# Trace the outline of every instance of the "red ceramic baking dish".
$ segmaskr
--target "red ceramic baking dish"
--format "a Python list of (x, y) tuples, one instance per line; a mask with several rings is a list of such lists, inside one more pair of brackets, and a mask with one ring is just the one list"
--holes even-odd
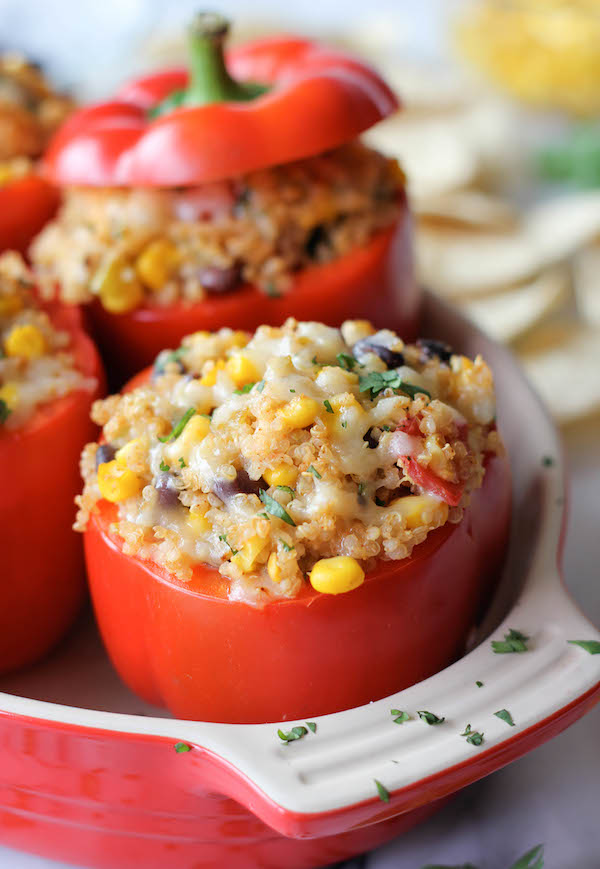
[(0, 499), (0, 523), (2, 527), (2, 568), (0, 626), (0, 673), (23, 666), (37, 659), (56, 643), (71, 624), (83, 600), (85, 587), (82, 545), (72, 527), (75, 515), (73, 499), (79, 487), (78, 458), (83, 445), (96, 430), (89, 417), (92, 401), (100, 395), (104, 384), (102, 366), (95, 347), (83, 329), (80, 312), (76, 309), (51, 304), (45, 308), (54, 327), (68, 334), (71, 343), (65, 348), (73, 354), (76, 368), (86, 377), (84, 386), (39, 406), (22, 426), (12, 430), (0, 425), (0, 464), (2, 468), (3, 484)]
[[(279, 324), (289, 316), (335, 324), (349, 318), (372, 318), (380, 327), (393, 323), (403, 336), (412, 337), (416, 331), (420, 296), (413, 275), (410, 217), (401, 170), (386, 158), (361, 148), (356, 137), (398, 108), (396, 97), (372, 68), (343, 52), (296, 37), (274, 37), (239, 46), (222, 55), (227, 22), (208, 13), (197, 18), (191, 34), (190, 69), (162, 70), (129, 83), (109, 102), (84, 108), (67, 121), (51, 143), (44, 160), (45, 176), (65, 191), (66, 203), (58, 220), (33, 244), (32, 256), (50, 289), (55, 286), (66, 301), (88, 301), (91, 324), (111, 368), (123, 378), (147, 366), (164, 346), (177, 346), (184, 334), (226, 326), (252, 330), (262, 323)], [(76, 272), (61, 270), (61, 258), (72, 256), (89, 272), (82, 297), (81, 286), (66, 286)], [(363, 190), (351, 187), (363, 170), (370, 179), (366, 215)], [(88, 225), (94, 227), (92, 247), (75, 251)], [(343, 225), (348, 238), (334, 256), (321, 253), (341, 237)], [(257, 266), (251, 257), (268, 245), (274, 248)], [(237, 235), (247, 218), (253, 226)]]
[[(494, 368), (498, 395), (498, 418), (512, 467), (513, 520), (507, 561), (497, 594), (466, 655), (435, 675), (381, 700), (334, 714), (266, 724), (222, 724), (176, 719), (137, 699), (117, 682), (90, 625), (83, 625), (78, 639), (38, 670), (2, 681), (0, 699), (0, 838), (5, 844), (81, 864), (108, 869), (131, 869), (141, 864), (152, 869), (195, 869), (222, 865), (236, 869), (299, 869), (329, 864), (387, 841), (431, 814), (453, 792), (513, 760), (561, 731), (592, 707), (600, 697), (600, 655), (589, 654), (600, 644), (600, 634), (578, 611), (563, 589), (558, 566), (564, 517), (564, 480), (558, 439), (548, 417), (507, 350), (492, 343), (439, 301), (428, 298), (423, 330), (472, 355), (480, 351)], [(307, 720), (317, 727), (296, 741), (284, 745), (276, 730), (305, 725)], [(480, 745), (460, 737), (468, 725), (486, 736)], [(496, 655), (491, 643), (515, 644), (523, 651)], [(395, 724), (390, 710), (405, 711), (410, 717), (401, 727)], [(419, 710), (445, 719), (433, 727), (419, 717)], [(493, 714), (503, 707), (512, 713), (513, 728)], [(526, 406), (528, 425), (521, 424)]]

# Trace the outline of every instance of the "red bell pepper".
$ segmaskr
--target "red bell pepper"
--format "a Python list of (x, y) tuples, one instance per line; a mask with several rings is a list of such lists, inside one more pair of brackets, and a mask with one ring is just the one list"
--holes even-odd
[(482, 488), (476, 490), (460, 524), (447, 524), (431, 533), (407, 560), (379, 562), (359, 588), (341, 595), (318, 594), (308, 585), (297, 598), (272, 602), (261, 608), (227, 598), (227, 581), (214, 569), (198, 565), (190, 583), (182, 583), (151, 562), (122, 554), (121, 540), (109, 531), (116, 507), (102, 500), (85, 533), (86, 560), (93, 602), (103, 638), (115, 666), (129, 687), (151, 703), (165, 705), (178, 717), (213, 721), (247, 723), (300, 719), (346, 709), (381, 698), (429, 676), (452, 662), (464, 649), (467, 636), (490, 595), (504, 555), (510, 516), (510, 476), (506, 459), (490, 455)]
[(220, 16), (198, 15), (191, 36), (191, 71), (170, 70), (143, 78), (125, 87), (114, 101), (85, 108), (71, 116), (52, 141), (44, 160), (46, 175), (59, 185), (106, 186), (187, 186), (238, 176), (250, 171), (311, 156), (346, 143), (394, 111), (398, 105), (396, 97), (374, 71), (348, 54), (303, 39), (280, 37), (258, 41), (228, 52), (226, 65), (222, 45), (229, 26)]
[(15, 430), (0, 429), (0, 466), (2, 470), (2, 487), (0, 497), (0, 525), (2, 529), (2, 577), (0, 596), (0, 673), (15, 669), (37, 660), (58, 641), (73, 621), (83, 599), (85, 586), (81, 541), (72, 528), (75, 515), (74, 496), (80, 489), (78, 461), (82, 447), (97, 431), (89, 417), (91, 402), (100, 395), (103, 387), (102, 365), (94, 345), (83, 330), (78, 310), (54, 305), (46, 308), (56, 328), (68, 332), (71, 337), (69, 351), (73, 353), (79, 370), (87, 377), (97, 378), (96, 390), (80, 389), (39, 407), (23, 426)]
[(58, 189), (39, 175), (32, 172), (24, 177), (11, 181), (0, 187), (0, 252), (11, 249), (24, 254), (33, 238), (54, 215), (59, 205), (60, 197)]
[(229, 293), (212, 295), (193, 305), (179, 302), (168, 307), (145, 306), (117, 316), (108, 312), (95, 300), (89, 311), (91, 328), (106, 358), (111, 359), (114, 379), (119, 383), (152, 362), (162, 348), (178, 346), (183, 336), (198, 330), (214, 331), (224, 326), (252, 331), (262, 324), (280, 325), (290, 315), (299, 320), (318, 320), (335, 327), (347, 318), (368, 319), (379, 327), (394, 328), (410, 341), (416, 334), (420, 309), (420, 292), (413, 276), (412, 238), (410, 217), (406, 208), (395, 227), (380, 233), (364, 246), (333, 262), (306, 268), (296, 276), (289, 291), (279, 298), (269, 297), (255, 286), (245, 285)]

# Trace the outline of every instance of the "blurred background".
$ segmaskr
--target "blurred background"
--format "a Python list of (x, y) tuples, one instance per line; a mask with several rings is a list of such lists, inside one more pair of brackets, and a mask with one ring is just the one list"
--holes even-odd
[[(599, 0), (422, 0), (320, 1), (314, 4), (221, 0), (217, 7), (234, 20), (234, 39), (284, 30), (313, 35), (350, 47), (375, 64), (402, 95), (405, 110), (373, 130), (367, 137), (382, 150), (398, 156), (406, 172), (415, 216), (417, 266), (422, 283), (458, 306), (487, 331), (514, 350), (563, 431), (570, 464), (573, 495), (565, 565), (568, 584), (587, 614), (600, 623), (600, 600), (598, 528), (600, 477), (600, 6)], [(548, 866), (563, 869), (598, 869), (600, 858), (597, 807), (600, 803), (599, 712), (594, 713), (551, 744), (465, 792), (453, 806), (405, 839), (401, 852), (393, 845), (362, 864), (377, 869), (411, 869), (427, 862), (450, 863), (469, 859), (490, 869), (501, 869), (526, 848), (545, 840)], [(82, 100), (101, 98), (132, 73), (184, 59), (184, 26), (198, 5), (192, 0), (0, 0), (0, 48), (22, 51), (41, 63), (56, 83)], [(47, 862), (25, 857), (20, 866), (45, 866)]]

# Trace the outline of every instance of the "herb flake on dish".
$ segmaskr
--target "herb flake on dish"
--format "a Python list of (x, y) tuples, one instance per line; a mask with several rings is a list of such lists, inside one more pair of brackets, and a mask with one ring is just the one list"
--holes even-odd
[(288, 494), (293, 498), (297, 497), (296, 496), (296, 493), (294, 489), (288, 486), (284, 485), (277, 485), (275, 488), (284, 492)]
[(484, 683), (482, 681), (478, 680), (475, 683), (478, 688), (484, 687)]
[(437, 725), (442, 724), (446, 720), (445, 717), (439, 717), (435, 714), (429, 711), (421, 710), (417, 711), (418, 717), (429, 725)]
[(253, 388), (256, 384), (256, 382), (245, 384), (245, 385), (239, 389), (234, 390), (234, 395), (241, 395), (248, 394)]
[(179, 742), (174, 745), (174, 749), (176, 753), (186, 753), (191, 751), (192, 749), (190, 745), (183, 742)]
[(401, 724), (407, 721), (411, 720), (411, 716), (405, 711), (396, 709), (391, 709), (390, 713), (393, 717), (393, 723), (397, 724)]
[(379, 798), (382, 801), (388, 803), (390, 802), (390, 794), (386, 787), (377, 779), (373, 779), (376, 786)]
[(509, 869), (543, 869), (544, 865), (544, 845), (541, 844), (534, 847), (515, 862)]
[(259, 489), (259, 498), (265, 506), (265, 510), (268, 514), (280, 519), (290, 525), (295, 527), (296, 523), (282, 506), (263, 489)]
[(592, 640), (571, 640), (566, 642), (570, 644), (575, 645), (580, 647), (592, 655), (600, 654), (600, 641)]
[(163, 460), (161, 460), (159, 467), (161, 471), (166, 473), (170, 471), (170, 466)]
[(308, 467), (307, 472), (309, 472), (310, 473), (318, 479), (322, 479), (322, 475), (316, 470), (312, 464)]
[(308, 731), (307, 727), (301, 725), (292, 727), (290, 731), (286, 733), (280, 729), (277, 730), (277, 734), (282, 742), (287, 743), (301, 739), (307, 735), (309, 731)]
[(395, 370), (382, 372), (370, 372), (366, 375), (359, 375), (359, 392), (369, 392), (372, 401), (379, 393), (388, 388), (402, 392), (414, 399), (417, 394), (423, 394), (431, 399), (431, 394), (426, 389), (404, 381), (398, 371)]
[(289, 544), (284, 540), (280, 538), (280, 542), (284, 551), (287, 552), (294, 551), (295, 547)]
[(519, 631), (511, 628), (504, 636), (504, 641), (491, 641), (491, 645), (494, 652), (498, 654), (516, 653), (520, 653), (528, 651), (527, 641), (531, 638)]
[(473, 731), (470, 724), (468, 724), (464, 732), (459, 735), (466, 738), (467, 743), (477, 746), (480, 746), (484, 740), (484, 736), (483, 732)]
[(327, 412), (332, 414), (335, 412), (334, 411), (329, 400), (327, 400), (327, 399), (323, 401), (323, 403)]
[(515, 725), (514, 721), (510, 712), (506, 709), (502, 709), (495, 712), (494, 715), (509, 725), (509, 726), (514, 727)]

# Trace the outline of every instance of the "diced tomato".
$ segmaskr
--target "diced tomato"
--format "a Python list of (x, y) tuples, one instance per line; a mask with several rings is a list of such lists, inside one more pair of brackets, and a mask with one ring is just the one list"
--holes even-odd
[(414, 483), (422, 488), (426, 493), (439, 498), (445, 502), (450, 506), (457, 506), (460, 502), (464, 489), (464, 484), (446, 481), (413, 459), (408, 457), (402, 457), (399, 462), (407, 474)]

